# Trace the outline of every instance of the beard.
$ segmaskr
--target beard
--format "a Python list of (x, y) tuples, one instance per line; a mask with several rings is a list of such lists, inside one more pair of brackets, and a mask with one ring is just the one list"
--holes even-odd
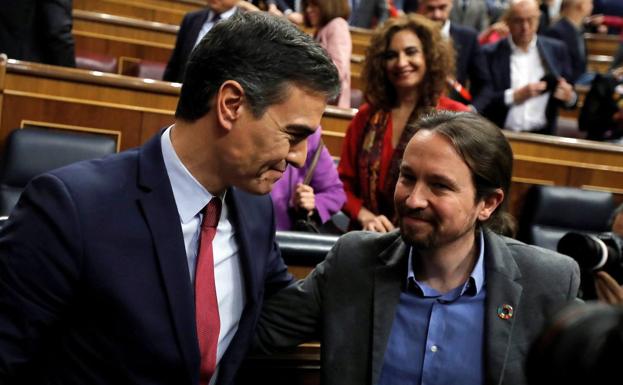
[[(438, 222), (432, 215), (428, 215), (420, 210), (408, 210), (401, 207), (398, 208), (400, 233), (403, 240), (406, 244), (418, 250), (427, 250), (435, 247), (438, 243)], [(426, 222), (424, 223), (420, 223), (420, 227), (427, 227), (424, 229), (418, 229), (405, 223), (405, 219), (416, 219)]]
[[(476, 226), (476, 218), (468, 222), (461, 228), (449, 232), (444, 230), (442, 225), (436, 217), (432, 214), (428, 214), (419, 210), (410, 210), (398, 207), (400, 233), (404, 242), (408, 245), (419, 251), (425, 251), (437, 249), (449, 244), (466, 236), (470, 233), (474, 234)], [(423, 221), (416, 226), (405, 223), (408, 218), (418, 219)]]

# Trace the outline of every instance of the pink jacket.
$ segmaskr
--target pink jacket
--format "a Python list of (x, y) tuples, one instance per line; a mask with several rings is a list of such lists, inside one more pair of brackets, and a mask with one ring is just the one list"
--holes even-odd
[(337, 107), (350, 108), (350, 79), (351, 73), (350, 68), (350, 64), (352, 49), (352, 44), (348, 24), (346, 20), (342, 18), (334, 18), (316, 33), (316, 39), (322, 47), (326, 49), (328, 53), (338, 70), (341, 84), (341, 93), (338, 100)]

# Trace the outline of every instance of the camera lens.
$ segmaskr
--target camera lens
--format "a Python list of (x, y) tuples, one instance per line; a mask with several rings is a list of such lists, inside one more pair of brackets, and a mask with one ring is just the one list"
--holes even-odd
[(608, 246), (600, 239), (593, 235), (570, 232), (561, 238), (557, 247), (557, 251), (563, 254), (570, 256), (577, 261), (581, 269), (588, 270), (594, 270), (602, 268), (606, 263), (608, 259)]

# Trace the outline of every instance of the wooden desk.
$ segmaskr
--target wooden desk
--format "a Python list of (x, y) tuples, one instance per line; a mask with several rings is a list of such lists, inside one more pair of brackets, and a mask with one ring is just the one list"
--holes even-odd
[(105, 13), (107, 14), (127, 17), (162, 23), (175, 25), (179, 26), (184, 16), (188, 11), (173, 8), (166, 6), (151, 4), (134, 0), (130, 2), (126, 0), (73, 0), (73, 10), (80, 10)]
[(367, 47), (369, 46), (373, 31), (369, 29), (360, 28), (356, 27), (349, 27), (353, 46), (353, 54), (361, 55), (365, 55)]
[(50, 126), (74, 130), (92, 132), (104, 131), (118, 135), (120, 150), (138, 146), (144, 142), (162, 127), (171, 124), (179, 93), (180, 84), (148, 80), (20, 61), (0, 61), (0, 146), (4, 143), (5, 138), (11, 130), (28, 125)]
[(144, 40), (114, 36), (82, 30), (73, 30), (76, 53), (98, 53), (104, 55), (118, 58), (125, 57), (154, 61), (163, 63), (167, 63), (174, 48), (174, 44), (152, 42)]
[(584, 36), (588, 55), (599, 55), (614, 56), (618, 49), (620, 41), (620, 37), (618, 35), (585, 33)]
[(587, 71), (590, 71), (600, 73), (607, 73), (612, 65), (614, 59), (613, 56), (607, 55), (588, 55), (587, 66)]
[(176, 25), (147, 21), (140, 19), (107, 14), (98, 12), (79, 10), (73, 10), (73, 17), (74, 18), (73, 29), (74, 33), (87, 33), (99, 35), (110, 36), (132, 40), (139, 40), (153, 43), (157, 43), (172, 47), (174, 46), (179, 28), (180, 27)]

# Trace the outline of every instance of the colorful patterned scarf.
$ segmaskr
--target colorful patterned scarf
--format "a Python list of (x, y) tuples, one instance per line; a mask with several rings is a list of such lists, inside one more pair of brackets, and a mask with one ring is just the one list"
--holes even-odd
[[(378, 110), (372, 113), (362, 136), (361, 143), (359, 144), (360, 152), (358, 159), (359, 182), (363, 201), (363, 206), (378, 215), (382, 214), (395, 223), (393, 197), (399, 173), (400, 164), (406, 145), (417, 129), (408, 123), (403, 132), (396, 147), (393, 152), (392, 157), (384, 186), (379, 186), (380, 171), (383, 143), (384, 138), (391, 115), (390, 111)], [(418, 115), (415, 110), (408, 122), (411, 122), (413, 117)]]

